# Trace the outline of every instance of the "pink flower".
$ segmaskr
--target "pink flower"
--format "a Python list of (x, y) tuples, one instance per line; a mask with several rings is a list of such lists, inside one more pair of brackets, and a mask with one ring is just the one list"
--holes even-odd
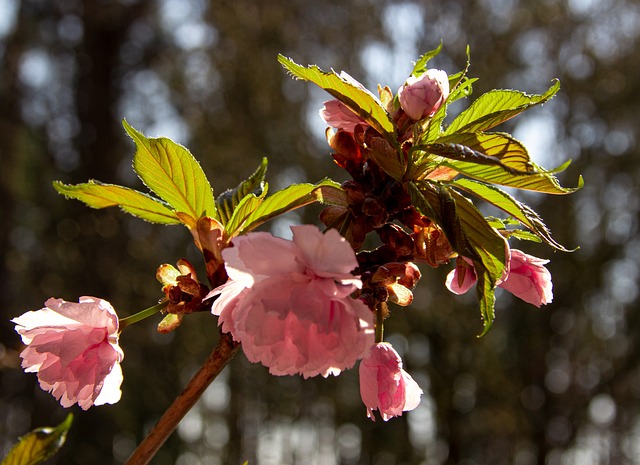
[(368, 126), (368, 124), (341, 101), (335, 99), (326, 101), (323, 103), (323, 107), (320, 111), (320, 115), (328, 125), (336, 129), (341, 129), (353, 133), (357, 124)]
[(121, 395), (120, 387), (123, 378), (120, 363), (125, 355), (118, 345), (118, 318), (111, 304), (104, 300), (92, 297), (80, 297), (79, 303), (67, 302), (61, 299), (51, 298), (47, 300), (43, 309), (28, 312), (12, 320), (16, 325), (16, 329), (27, 346), (21, 353), (22, 365), (26, 372), (36, 372), (42, 389), (51, 393), (65, 407), (69, 407), (76, 403), (85, 410), (94, 405), (117, 402)]
[(521, 299), (538, 307), (551, 302), (553, 298), (552, 288), (551, 273), (543, 266), (550, 261), (542, 259), (526, 254), (518, 249), (512, 249), (508, 276), (498, 285)]
[(423, 392), (411, 376), (402, 369), (402, 361), (399, 355), (389, 343), (382, 342), (372, 346), (367, 356), (361, 361), (359, 369), (361, 397), (367, 409), (367, 416), (375, 421), (373, 410), (378, 410), (385, 422), (392, 417), (402, 415), (403, 411), (409, 411), (415, 409), (420, 402), (420, 398)]
[[(517, 249), (511, 249), (510, 254), (509, 265), (504, 277), (496, 284), (519, 298), (538, 307), (551, 302), (553, 298), (551, 274), (544, 266), (549, 260), (541, 259), (527, 254)], [(456, 268), (449, 273), (446, 280), (446, 286), (452, 293), (461, 294), (467, 292), (477, 281), (475, 270), (471, 261), (466, 258), (462, 257), (457, 259)]]
[(441, 106), (449, 95), (449, 83), (447, 73), (441, 70), (431, 69), (425, 73), (418, 77), (412, 76), (408, 78), (404, 85), (399, 88), (398, 93), (400, 104), (405, 113), (413, 120), (419, 120), (428, 116), (432, 116)]
[(349, 244), (334, 229), (323, 234), (314, 225), (292, 226), (293, 240), (288, 241), (263, 232), (250, 233), (233, 239), (234, 247), (225, 249), (222, 253), (230, 279), (227, 283), (211, 292), (210, 296), (220, 294), (212, 307), (212, 313), (219, 315), (223, 330), (232, 334), (234, 339), (242, 343), (244, 353), (250, 361), (263, 363), (273, 375), (301, 374), (305, 377), (336, 375), (355, 364), (373, 343), (373, 314), (363, 302), (351, 298), (350, 294), (361, 286), (361, 281), (350, 273), (357, 265), (355, 254)]

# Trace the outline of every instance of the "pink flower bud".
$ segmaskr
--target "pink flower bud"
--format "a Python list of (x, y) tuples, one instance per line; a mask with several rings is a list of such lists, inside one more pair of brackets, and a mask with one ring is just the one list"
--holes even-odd
[(323, 107), (320, 111), (320, 115), (328, 125), (336, 129), (341, 129), (353, 133), (357, 124), (368, 126), (368, 124), (341, 101), (334, 99), (335, 100), (324, 101)]
[(78, 304), (54, 298), (47, 300), (43, 309), (28, 312), (12, 320), (16, 325), (16, 329), (27, 346), (20, 354), (23, 360), (22, 365), (26, 372), (36, 372), (42, 389), (50, 392), (65, 407), (69, 407), (76, 403), (85, 410), (94, 405), (117, 402), (121, 395), (120, 386), (123, 379), (120, 364), (124, 355), (118, 344), (118, 318), (111, 304), (104, 300), (92, 297), (81, 297)]
[(398, 95), (401, 107), (408, 116), (414, 120), (419, 120), (428, 116), (432, 116), (441, 106), (449, 95), (449, 83), (447, 73), (441, 70), (431, 69), (419, 77), (412, 76), (408, 78), (404, 85), (399, 88)]
[[(538, 307), (551, 302), (553, 298), (551, 274), (544, 266), (549, 260), (541, 259), (527, 254), (517, 249), (510, 249), (509, 265), (502, 279), (496, 284), (519, 298)], [(471, 261), (463, 257), (457, 260), (456, 268), (449, 273), (446, 280), (446, 286), (452, 293), (461, 294), (466, 292), (475, 284), (477, 279), (475, 270)]]
[(374, 341), (372, 312), (363, 302), (351, 298), (350, 294), (361, 286), (361, 281), (349, 272), (358, 266), (355, 254), (350, 245), (333, 229), (323, 234), (315, 225), (292, 226), (293, 241), (288, 241), (263, 232), (250, 233), (233, 239), (234, 247), (223, 250), (229, 282), (211, 292), (209, 296), (220, 294), (212, 307), (212, 313), (219, 316), (223, 331), (230, 332), (235, 340), (242, 343), (243, 351), (250, 361), (259, 362), (268, 367), (271, 374), (280, 375), (301, 374), (305, 377), (335, 375), (352, 366), (363, 356)]
[(551, 302), (553, 298), (552, 288), (551, 273), (543, 266), (550, 261), (542, 259), (526, 254), (518, 249), (511, 249), (511, 257), (508, 276), (498, 285), (521, 299), (538, 307)]
[(415, 409), (420, 402), (420, 398), (423, 392), (411, 376), (402, 369), (402, 361), (399, 355), (389, 343), (382, 342), (373, 345), (365, 358), (361, 361), (359, 369), (361, 397), (367, 409), (367, 416), (375, 421), (373, 410), (378, 410), (385, 422), (392, 417), (402, 415), (403, 411), (409, 411)]

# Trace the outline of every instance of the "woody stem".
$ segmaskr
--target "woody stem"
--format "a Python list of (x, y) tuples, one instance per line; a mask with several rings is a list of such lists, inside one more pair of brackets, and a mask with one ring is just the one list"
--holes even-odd
[(171, 435), (187, 412), (194, 406), (206, 389), (238, 351), (240, 347), (240, 343), (234, 342), (230, 334), (225, 333), (221, 335), (218, 343), (200, 369), (189, 382), (185, 388), (166, 411), (149, 433), (138, 446), (124, 465), (147, 465), (167, 439)]

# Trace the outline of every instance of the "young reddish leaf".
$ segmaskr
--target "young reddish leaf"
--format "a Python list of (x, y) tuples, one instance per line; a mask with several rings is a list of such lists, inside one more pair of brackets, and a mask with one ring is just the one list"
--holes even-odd
[(137, 147), (133, 163), (134, 169), (145, 185), (177, 211), (184, 214), (184, 223), (192, 229), (199, 218), (207, 216), (218, 219), (214, 196), (210, 184), (201, 167), (190, 152), (184, 147), (167, 138), (148, 138), (143, 134), (132, 127), (124, 120), (123, 125), (128, 134), (134, 141)]
[(55, 180), (53, 184), (55, 189), (66, 197), (80, 200), (90, 207), (99, 209), (118, 205), (123, 211), (153, 223), (166, 224), (177, 224), (181, 222), (174, 211), (169, 208), (167, 204), (158, 199), (146, 194), (122, 186), (100, 183), (96, 181), (73, 185), (67, 185)]
[(73, 414), (68, 414), (65, 420), (56, 427), (45, 427), (35, 429), (23, 436), (18, 441), (9, 452), (0, 465), (38, 465), (56, 454), (66, 441), (66, 436), (71, 426), (73, 419)]

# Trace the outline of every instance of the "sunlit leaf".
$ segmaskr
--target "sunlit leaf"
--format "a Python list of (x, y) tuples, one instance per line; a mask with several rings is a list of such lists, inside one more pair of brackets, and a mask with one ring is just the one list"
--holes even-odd
[(419, 77), (423, 74), (428, 70), (427, 65), (430, 60), (439, 54), (441, 50), (443, 45), (442, 40), (437, 48), (433, 50), (429, 51), (424, 54), (416, 61), (413, 69), (411, 73), (411, 76)]
[(558, 80), (542, 95), (531, 95), (520, 91), (510, 90), (492, 90), (482, 95), (477, 99), (451, 123), (444, 134), (452, 134), (458, 132), (470, 133), (488, 130), (500, 124), (534, 106), (546, 102), (556, 94), (561, 86)]
[(463, 145), (474, 151), (490, 157), (498, 159), (503, 166), (507, 167), (520, 172), (532, 172), (534, 167), (530, 159), (529, 153), (524, 145), (509, 134), (496, 132), (498, 133), (458, 133), (438, 138), (434, 143)]
[(320, 87), (347, 106), (388, 140), (395, 143), (395, 126), (382, 104), (374, 94), (332, 71), (327, 73), (314, 65), (306, 67), (297, 64), (289, 58), (279, 55), (278, 60), (282, 65), (286, 69), (296, 78), (312, 82)]
[(443, 160), (440, 164), (454, 170), (465, 176), (488, 183), (501, 185), (520, 189), (533, 191), (550, 194), (568, 194), (574, 192), (582, 187), (584, 183), (581, 175), (578, 180), (578, 185), (574, 188), (566, 188), (561, 186), (558, 179), (552, 174), (563, 170), (570, 164), (570, 161), (564, 162), (561, 166), (554, 170), (548, 171), (542, 171), (536, 167), (536, 172), (531, 174), (517, 174), (509, 173), (499, 166), (482, 165), (463, 161), (447, 160)]
[(121, 186), (100, 183), (96, 181), (73, 185), (67, 185), (55, 180), (53, 184), (55, 189), (66, 197), (80, 200), (90, 207), (99, 209), (114, 206), (118, 206), (126, 212), (150, 222), (162, 224), (179, 224), (180, 220), (169, 206), (160, 200), (146, 194)]
[[(429, 160), (433, 160), (434, 156), (440, 157), (452, 160), (456, 162), (466, 162), (486, 166), (499, 167), (506, 172), (510, 174), (528, 174), (531, 172), (525, 171), (521, 171), (503, 162), (500, 158), (487, 155), (468, 146), (454, 143), (445, 143), (436, 142), (429, 144), (416, 146), (412, 149), (426, 152), (428, 155), (415, 164), (419, 171), (421, 163), (425, 163), (429, 164)], [(521, 166), (522, 162), (516, 165)], [(434, 163), (437, 165), (439, 161)]]
[(73, 414), (68, 414), (65, 420), (56, 427), (45, 427), (35, 429), (23, 436), (18, 441), (9, 452), (0, 465), (38, 465), (56, 454), (66, 441), (66, 436), (71, 426), (73, 419)]
[(570, 251), (558, 243), (551, 237), (551, 233), (538, 214), (532, 209), (526, 205), (520, 202), (507, 193), (497, 187), (471, 180), (462, 178), (454, 181), (451, 184), (492, 204), (504, 211), (528, 228), (546, 243), (559, 250), (564, 251)]
[(246, 196), (250, 194), (260, 197), (265, 189), (265, 177), (268, 163), (267, 158), (263, 158), (261, 164), (251, 176), (242, 182), (237, 187), (228, 190), (219, 195), (216, 200), (216, 204), (220, 219), (223, 224), (227, 223), (233, 214), (235, 208), (239, 205), (241, 200)]
[(134, 169), (146, 186), (178, 212), (187, 226), (193, 229), (197, 220), (202, 217), (207, 216), (218, 219), (212, 189), (200, 165), (189, 151), (184, 147), (167, 138), (149, 138), (129, 125), (125, 120), (123, 125), (128, 134), (135, 141), (137, 147), (133, 163)]
[(248, 232), (256, 228), (260, 225), (280, 215), (315, 202), (334, 204), (341, 204), (344, 200), (340, 186), (332, 180), (324, 180), (317, 184), (294, 184), (265, 198), (259, 198), (252, 195), (246, 196), (236, 209), (226, 228), (228, 234), (232, 237), (238, 234)]

